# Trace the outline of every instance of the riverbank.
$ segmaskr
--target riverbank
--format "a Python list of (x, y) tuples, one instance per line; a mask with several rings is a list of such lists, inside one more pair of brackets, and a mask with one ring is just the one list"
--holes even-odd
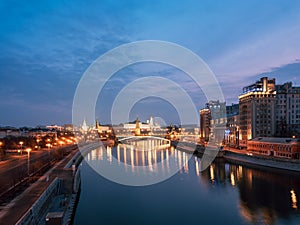
[(248, 155), (241, 153), (234, 152), (226, 150), (225, 149), (223, 157), (229, 162), (236, 164), (240, 164), (253, 167), (263, 167), (272, 168), (297, 172), (300, 172), (300, 160), (296, 160), (280, 159), (279, 158), (253, 155)]
[(45, 224), (46, 215), (50, 212), (63, 212), (64, 224), (70, 224), (72, 220), (72, 216), (76, 207), (76, 201), (78, 198), (80, 191), (80, 172), (77, 168), (83, 158), (81, 154), (82, 151), (89, 151), (93, 148), (98, 147), (93, 143), (81, 145), (80, 147), (81, 151), (77, 148), (72, 151), (63, 159), (57, 163), (47, 172), (21, 194), (15, 198), (8, 204), (4, 207), (1, 208), (0, 215), (0, 224), (6, 225), (13, 224)]
[[(283, 159), (274, 157), (266, 156), (251, 155), (247, 155), (247, 151), (235, 149), (233, 150), (225, 149), (227, 150), (222, 150), (217, 153), (212, 154), (217, 156), (214, 158), (223, 158), (229, 162), (236, 164), (240, 164), (253, 167), (261, 167), (277, 169), (298, 172), (300, 172), (300, 160)], [(177, 146), (176, 142), (176, 149), (183, 151), (187, 153), (193, 154), (201, 158), (206, 150), (203, 146), (197, 144), (184, 142), (180, 142)]]

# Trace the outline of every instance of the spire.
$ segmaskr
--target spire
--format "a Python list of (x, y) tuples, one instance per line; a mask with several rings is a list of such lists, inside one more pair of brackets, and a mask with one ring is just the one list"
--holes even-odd
[(84, 118), (83, 122), (82, 127), (81, 127), (83, 131), (87, 131), (88, 130), (88, 126), (87, 126), (85, 118)]
[(97, 117), (96, 120), (95, 128), (98, 130), (100, 126), (98, 119)]

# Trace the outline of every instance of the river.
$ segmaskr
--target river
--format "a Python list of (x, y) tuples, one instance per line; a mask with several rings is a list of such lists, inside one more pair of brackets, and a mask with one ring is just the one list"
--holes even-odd
[[(175, 149), (157, 150), (145, 152), (137, 151), (118, 146), (113, 148), (100, 147), (89, 152), (80, 166), (82, 180), (80, 196), (74, 220), (74, 225), (93, 224), (128, 224), (133, 225), (174, 224), (221, 224), (240, 225), (256, 224), (277, 225), (300, 224), (300, 175), (278, 170), (255, 169), (240, 165), (227, 163), (224, 159), (216, 159), (205, 171), (200, 171), (201, 159), (197, 157)], [(151, 179), (149, 185), (144, 185), (133, 183), (146, 177)], [(101, 169), (107, 170), (112, 169), (117, 176), (100, 171)], [(132, 185), (141, 185), (137, 186), (126, 185), (126, 180), (133, 178)]]

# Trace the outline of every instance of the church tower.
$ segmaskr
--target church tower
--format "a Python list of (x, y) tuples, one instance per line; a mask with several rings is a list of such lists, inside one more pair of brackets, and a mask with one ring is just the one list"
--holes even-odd
[(139, 124), (140, 122), (137, 117), (136, 121), (135, 134), (135, 136), (140, 136), (141, 135), (140, 124)]
[(87, 132), (89, 127), (87, 126), (85, 118), (84, 117), (83, 125), (82, 123), (81, 129), (86, 132), (86, 130)]
[(97, 131), (100, 131), (100, 125), (98, 119), (99, 118), (96, 118), (96, 122), (95, 127)]

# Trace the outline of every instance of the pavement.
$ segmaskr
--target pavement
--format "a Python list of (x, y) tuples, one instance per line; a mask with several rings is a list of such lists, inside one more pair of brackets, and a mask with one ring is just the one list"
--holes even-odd
[(12, 225), (16, 223), (31, 207), (34, 203), (47, 188), (56, 177), (65, 176), (65, 174), (63, 173), (65, 165), (67, 164), (78, 151), (78, 149), (71, 151), (69, 155), (68, 155), (63, 159), (54, 165), (54, 167), (52, 168), (29, 187), (21, 194), (15, 198), (8, 204), (0, 208), (0, 225)]

